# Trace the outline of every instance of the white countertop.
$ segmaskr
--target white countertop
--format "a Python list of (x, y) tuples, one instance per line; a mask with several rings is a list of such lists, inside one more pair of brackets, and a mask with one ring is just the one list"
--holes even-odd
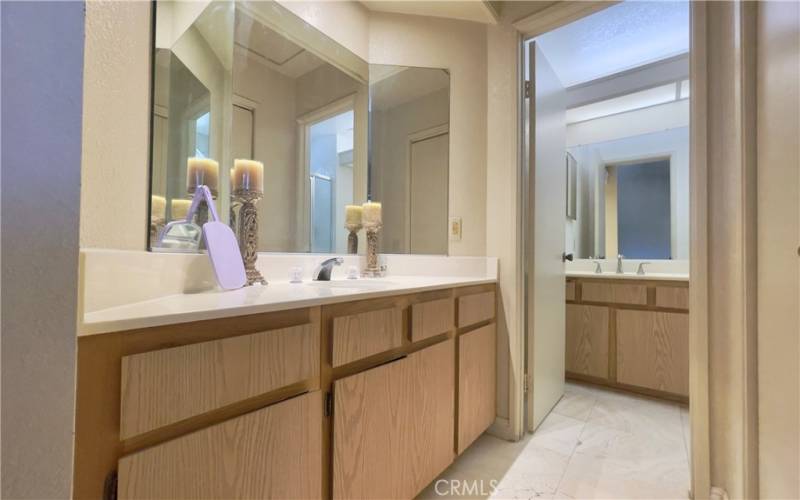
[(640, 280), (689, 281), (689, 274), (683, 273), (647, 273), (643, 275), (639, 275), (635, 273), (627, 273), (619, 274), (611, 272), (596, 273), (587, 271), (582, 271), (566, 270), (566, 277), (575, 277), (601, 279)]
[(285, 310), (394, 295), (481, 284), (495, 283), (497, 279), (488, 277), (434, 276), (390, 276), (383, 278), (348, 280), (342, 279), (325, 282), (304, 281), (303, 283), (273, 282), (265, 286), (256, 285), (233, 291), (209, 291), (192, 294), (175, 294), (149, 300), (127, 304), (85, 313), (77, 335), (83, 336), (181, 323)]

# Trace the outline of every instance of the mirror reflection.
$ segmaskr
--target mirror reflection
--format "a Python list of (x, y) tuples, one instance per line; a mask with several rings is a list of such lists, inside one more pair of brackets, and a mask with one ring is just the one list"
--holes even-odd
[[(448, 228), (450, 77), (447, 69), (370, 65), (275, 2), (243, 1), (200, 2), (161, 1), (157, 2), (153, 74), (151, 186), (151, 248), (160, 251), (199, 251), (201, 245), (194, 236), (209, 214), (201, 205), (190, 226), (174, 228), (179, 233), (160, 246), (157, 236), (166, 223), (186, 217), (195, 185), (207, 184), (214, 196), (220, 218), (238, 232), (245, 252), (309, 252), (342, 254), (348, 251), (347, 206), (352, 220), (368, 200), (382, 203), (383, 223), (378, 239), (380, 253), (447, 254)], [(362, 229), (357, 251), (364, 254), (366, 238)]]
[(382, 201), (384, 223), (380, 241), (380, 251), (386, 253), (447, 254), (448, 247), (447, 226), (448, 212), (449, 156), (450, 74), (444, 69), (380, 65), (370, 65), (370, 198)]
[(567, 186), (567, 249), (572, 248), (577, 258), (614, 258), (620, 254), (631, 259), (688, 259), (689, 241), (688, 212), (689, 208), (688, 177), (689, 127), (678, 128), (571, 147), (566, 154)]

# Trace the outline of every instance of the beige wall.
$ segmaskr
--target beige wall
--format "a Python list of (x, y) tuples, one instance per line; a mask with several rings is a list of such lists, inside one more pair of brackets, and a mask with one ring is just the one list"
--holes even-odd
[(150, 18), (151, 4), (146, 2), (98, 1), (86, 2), (85, 30), (83, 121), (81, 185), (80, 247), (145, 250), (147, 233), (148, 168), (150, 101)]
[(369, 12), (360, 2), (350, 1), (333, 1), (317, 0), (313, 1), (291, 0), (277, 0), (281, 5), (305, 21), (329, 36), (364, 60), (369, 60), (369, 44), (370, 16)]
[(757, 59), (758, 243), (758, 345), (759, 494), (763, 499), (800, 498), (800, 372), (797, 365), (800, 355), (800, 312), (800, 268), (795, 250), (800, 240), (800, 150), (797, 141), (800, 136), (800, 5), (796, 2), (761, 2), (758, 11)]
[(371, 63), (397, 65), (447, 68), (451, 73), (450, 157), (449, 216), (462, 216), (463, 228), (462, 241), (450, 241), (449, 251), (450, 255), (486, 255), (486, 102), (487, 98), (486, 73), (486, 27), (478, 23), (373, 12), (370, 17), (369, 58)]
[(519, 34), (510, 25), (487, 26), (487, 59), (486, 196), (486, 254), (500, 258), (497, 348), (498, 381), (497, 394), (497, 408), (498, 420), (492, 431), (504, 437), (515, 438), (521, 433), (521, 403), (515, 396), (521, 386), (523, 352), (521, 340), (522, 316), (522, 286), (517, 275), (521, 261), (519, 229), (518, 194), (519, 175), (518, 160), (519, 117), (518, 113), (519, 63)]

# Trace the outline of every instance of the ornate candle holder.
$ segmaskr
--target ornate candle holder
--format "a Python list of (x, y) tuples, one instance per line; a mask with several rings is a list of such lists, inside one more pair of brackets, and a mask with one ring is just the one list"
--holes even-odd
[(367, 243), (367, 252), (366, 257), (367, 263), (366, 268), (362, 271), (362, 276), (367, 277), (381, 277), (383, 274), (378, 264), (378, 257), (377, 253), (378, 247), (378, 233), (382, 227), (381, 223), (375, 224), (364, 224), (364, 228), (366, 229)]
[(151, 246), (154, 246), (162, 229), (165, 227), (166, 221), (164, 217), (152, 216), (151, 214), (150, 221), (150, 242)]
[(348, 254), (358, 254), (358, 233), (362, 228), (362, 224), (345, 224), (345, 228), (349, 231), (347, 249)]
[(240, 206), (238, 213), (238, 226), (236, 231), (239, 245), (246, 272), (247, 280), (247, 285), (258, 283), (266, 286), (267, 282), (256, 268), (258, 240), (258, 226), (256, 202), (261, 199), (263, 195), (261, 192), (240, 189), (234, 191), (233, 196)]

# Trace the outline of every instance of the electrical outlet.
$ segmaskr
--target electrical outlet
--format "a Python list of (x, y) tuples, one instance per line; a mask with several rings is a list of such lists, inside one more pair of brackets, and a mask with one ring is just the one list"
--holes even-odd
[(462, 238), (462, 217), (449, 217), (449, 241), (460, 241)]

